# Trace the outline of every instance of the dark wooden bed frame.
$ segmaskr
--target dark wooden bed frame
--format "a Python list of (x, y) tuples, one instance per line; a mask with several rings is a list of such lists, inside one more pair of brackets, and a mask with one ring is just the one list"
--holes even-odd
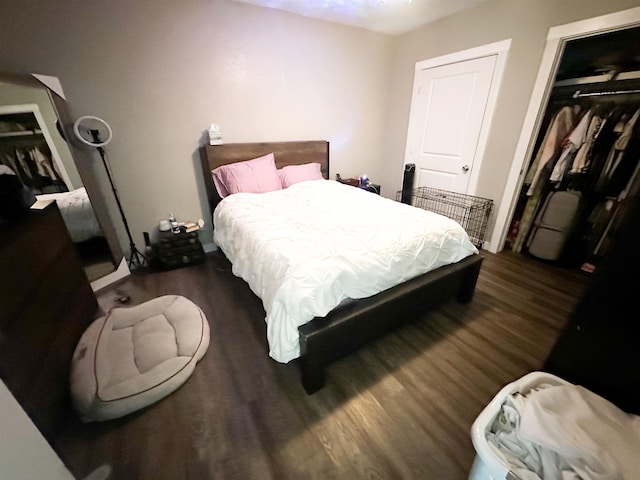
[[(334, 361), (356, 350), (363, 345), (398, 327), (406, 321), (453, 298), (464, 303), (471, 301), (482, 262), (481, 255), (473, 255), (456, 263), (442, 267), (368, 298), (343, 302), (325, 317), (318, 317), (299, 327), (301, 355), (299, 359), (303, 386), (309, 395), (324, 387), (324, 368)], [(315, 162), (320, 163), (324, 177), (329, 179), (329, 143), (325, 141), (301, 141), (297, 142), (244, 143), (204, 146), (200, 152), (207, 195), (212, 213), (221, 199), (213, 183), (211, 171), (219, 166), (251, 159), (274, 152), (277, 167)]]

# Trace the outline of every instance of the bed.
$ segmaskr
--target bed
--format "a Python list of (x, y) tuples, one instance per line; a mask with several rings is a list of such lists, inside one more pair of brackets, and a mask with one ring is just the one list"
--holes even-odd
[[(350, 290), (336, 276), (322, 277), (330, 287), (333, 304), (324, 302), (325, 293), (312, 293), (313, 302), (307, 303), (281, 296), (279, 287), (269, 288), (276, 281), (269, 277), (261, 283), (253, 278), (262, 276), (262, 271), (251, 272), (251, 263), (281, 265), (288, 275), (298, 275), (291, 265), (310, 262), (312, 267), (305, 270), (317, 271), (321, 261), (333, 262), (334, 257), (342, 256), (342, 248), (337, 255), (324, 252), (318, 257), (309, 255), (309, 262), (302, 262), (303, 257), (285, 258), (273, 240), (259, 240), (256, 245), (243, 244), (265, 227), (285, 228), (280, 216), (262, 209), (262, 204), (274, 204), (285, 219), (285, 210), (298, 210), (306, 213), (313, 203), (323, 206), (322, 195), (317, 189), (327, 189), (329, 196), (346, 194), (349, 203), (374, 202), (379, 211), (400, 206), (409, 214), (428, 213), (337, 182), (320, 180), (303, 182), (278, 192), (263, 193), (256, 204), (256, 194), (231, 195), (222, 202), (210, 173), (219, 167), (256, 158), (269, 153), (274, 153), (276, 168), (292, 165), (319, 164), (322, 177), (329, 179), (329, 144), (325, 141), (254, 143), (203, 146), (201, 153), (205, 185), (214, 221), (214, 237), (233, 265), (235, 275), (243, 277), (265, 306), (270, 356), (283, 363), (297, 357), (300, 366), (303, 386), (309, 394), (323, 387), (326, 366), (428, 309), (433, 308), (454, 297), (463, 302), (471, 301), (482, 260), (463, 232), (465, 239), (455, 238), (467, 250), (456, 252), (451, 256), (431, 263), (429, 273), (411, 272), (411, 262), (401, 264), (408, 274), (399, 273), (390, 285), (384, 275), (376, 277), (376, 282), (363, 282), (355, 276), (351, 284), (375, 283), (377, 287), (373, 294), (365, 288)], [(300, 304), (305, 314), (316, 314), (307, 319), (288, 322), (295, 331), (284, 334), (292, 342), (281, 349), (271, 341), (279, 336), (272, 320), (278, 316), (279, 304)], [(231, 231), (236, 220), (252, 212), (257, 213), (243, 230)], [(297, 208), (285, 208), (292, 200), (284, 196), (307, 190), (308, 200), (293, 200)], [(368, 260), (365, 255), (357, 257), (358, 263), (347, 268), (356, 271)], [(254, 200), (253, 206), (243, 207), (244, 197)], [(249, 250), (259, 256), (251, 258), (244, 258)], [(459, 225), (446, 227), (453, 232)], [(318, 243), (317, 249), (330, 248)], [(386, 235), (375, 232), (374, 238)], [(284, 235), (289, 242), (292, 234)], [(288, 277), (281, 280), (289, 285)], [(315, 222), (316, 216), (309, 223)]]
[(93, 210), (90, 200), (85, 188), (81, 187), (68, 192), (48, 194), (36, 195), (37, 200), (40, 202), (56, 201), (64, 222), (74, 243), (78, 243), (86, 241), (96, 237), (102, 237), (103, 234)]

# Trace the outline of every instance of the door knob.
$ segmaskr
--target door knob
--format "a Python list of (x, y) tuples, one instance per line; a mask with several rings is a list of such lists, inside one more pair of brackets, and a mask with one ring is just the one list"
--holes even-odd
[(462, 170), (465, 174), (466, 173), (470, 170), (470, 166), (469, 165), (466, 165), (462, 166)]

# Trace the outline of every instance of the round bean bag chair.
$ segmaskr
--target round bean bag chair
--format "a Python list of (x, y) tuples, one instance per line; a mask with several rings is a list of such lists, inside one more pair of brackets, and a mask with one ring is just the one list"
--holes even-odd
[(209, 323), (198, 306), (182, 296), (166, 295), (133, 307), (114, 308), (105, 316), (93, 322), (83, 334), (77, 346), (72, 360), (70, 382), (73, 404), (83, 422), (107, 420), (123, 416), (158, 401), (174, 391), (186, 381), (208, 348), (210, 337)]

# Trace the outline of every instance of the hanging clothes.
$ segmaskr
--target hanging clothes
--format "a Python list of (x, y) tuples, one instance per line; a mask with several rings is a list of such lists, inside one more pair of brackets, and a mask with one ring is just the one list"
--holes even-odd
[(561, 181), (568, 166), (574, 163), (577, 156), (586, 142), (587, 134), (591, 120), (592, 114), (590, 109), (582, 118), (578, 124), (569, 135), (564, 143), (564, 146), (559, 158), (555, 164), (554, 168), (550, 177), (550, 181), (557, 182)]
[(571, 106), (565, 106), (557, 113), (551, 123), (544, 140), (525, 180), (525, 184), (531, 184), (526, 194), (531, 197), (536, 190), (542, 172), (550, 166), (553, 168), (562, 149), (563, 142), (576, 125), (576, 117), (580, 110), (580, 105), (576, 104)]
[(623, 130), (619, 138), (615, 142), (610, 151), (609, 155), (596, 185), (596, 189), (601, 192), (610, 195), (617, 195), (626, 183), (637, 162), (637, 158), (629, 158), (634, 155), (627, 155), (627, 150), (637, 122), (640, 117), (640, 109), (637, 109), (629, 120), (624, 126)]
[(548, 178), (562, 150), (562, 146), (566, 138), (575, 127), (577, 115), (581, 107), (576, 105), (562, 107), (551, 121), (539, 150), (525, 180), (525, 184), (531, 183), (527, 193), (528, 199), (519, 223), (518, 232), (512, 247), (514, 252), (521, 252), (532, 225), (548, 182)]
[(24, 183), (30, 188), (34, 187), (38, 187), (37, 183), (37, 167), (30, 160), (29, 152), (25, 150), (21, 149), (14, 149), (14, 156), (20, 171), (23, 172), (24, 177)]
[(627, 113), (627, 107), (621, 106), (615, 106), (603, 122), (591, 149), (589, 165), (585, 175), (585, 180), (582, 187), (586, 191), (594, 191), (601, 172), (606, 162), (613, 145), (623, 131), (624, 125), (631, 116)]
[(592, 151), (596, 141), (602, 128), (606, 122), (606, 117), (594, 112), (594, 113), (591, 117), (584, 141), (573, 161), (571, 168), (570, 173), (574, 174), (585, 173), (589, 168), (591, 163)]
[(41, 147), (31, 148), (11, 147), (5, 148), (0, 151), (0, 164), (7, 166), (14, 172), (23, 185), (24, 185), (35, 194), (65, 192), (68, 188), (61, 176), (57, 170), (55, 163), (51, 157), (46, 155)]
[(52, 183), (62, 182), (61, 176), (57, 170), (55, 164), (50, 155), (45, 155), (46, 149), (41, 144), (30, 150), (31, 156), (37, 166), (38, 172), (41, 176), (50, 178)]
[[(34, 114), (28, 120), (25, 114), (2, 114), (0, 118), (0, 163), (10, 168), (25, 186), (35, 194), (66, 192), (68, 188), (60, 172), (63, 166), (57, 164), (43, 134), (40, 131)], [(21, 132), (20, 136), (15, 134)]]

